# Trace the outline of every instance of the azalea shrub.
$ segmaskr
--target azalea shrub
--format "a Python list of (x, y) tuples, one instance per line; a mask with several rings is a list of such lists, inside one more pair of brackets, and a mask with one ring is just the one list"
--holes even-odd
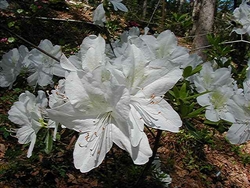
[[(133, 27), (128, 31), (124, 31), (117, 40), (107, 43), (101, 35), (91, 35), (83, 39), (82, 43), (78, 52), (68, 57), (63, 53), (59, 45), (54, 45), (47, 39), (41, 41), (38, 47), (29, 51), (27, 47), (23, 46), (11, 50), (3, 55), (0, 65), (0, 86), (10, 88), (15, 87), (16, 79), (23, 71), (27, 76), (27, 81), (30, 86), (42, 88), (49, 85), (54, 88), (48, 91), (39, 90), (36, 94), (26, 91), (20, 95), (18, 101), (14, 103), (9, 112), (9, 120), (20, 127), (9, 130), (18, 140), (20, 144), (30, 144), (26, 157), (31, 157), (37, 136), (42, 128), (47, 130), (46, 141), (46, 152), (51, 151), (52, 142), (56, 140), (60, 129), (67, 129), (77, 132), (79, 136), (75, 143), (73, 155), (75, 167), (83, 173), (88, 172), (100, 165), (114, 144), (129, 154), (135, 165), (144, 165), (151, 160), (155, 153), (151, 149), (146, 130), (167, 131), (175, 133), (179, 132), (181, 126), (194, 118), (205, 118), (209, 121), (214, 123), (223, 121), (232, 126), (227, 130), (226, 139), (233, 144), (242, 144), (250, 139), (250, 127), (249, 123), (250, 107), (250, 71), (248, 67), (243, 82), (243, 87), (239, 87), (238, 82), (232, 75), (232, 65), (224, 66), (223, 62), (228, 62), (225, 58), (220, 58), (220, 65), (215, 59), (204, 63), (198, 55), (190, 53), (188, 49), (177, 44), (177, 39), (173, 32), (166, 30), (155, 36), (147, 34), (147, 27), (142, 35), (137, 27)], [(95, 9), (93, 22), (101, 27), (105, 27), (107, 11), (107, 7), (126, 12), (129, 11), (120, 0), (106, 0)], [(243, 1), (239, 8), (234, 11), (234, 17), (243, 27), (232, 30), (241, 35), (249, 33), (250, 22), (248, 18), (250, 11), (250, 6), (247, 1)], [(167, 185), (171, 181), (169, 175), (164, 180)], [(9, 4), (3, 3), (0, 8), (5, 8)], [(55, 78), (60, 78), (58, 82), (54, 83)], [(157, 172), (161, 174), (163, 172), (158, 168)]]

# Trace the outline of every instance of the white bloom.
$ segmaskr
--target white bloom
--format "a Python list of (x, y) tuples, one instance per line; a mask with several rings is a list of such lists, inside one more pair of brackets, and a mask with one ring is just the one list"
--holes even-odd
[(178, 132), (179, 127), (183, 124), (177, 112), (162, 98), (165, 93), (175, 85), (177, 81), (181, 78), (182, 74), (182, 70), (177, 67), (170, 62), (163, 61), (156, 59), (155, 61), (149, 62), (142, 51), (133, 44), (128, 46), (127, 53), (120, 57), (116, 59), (114, 63), (121, 71), (125, 79), (125, 84), (129, 90), (131, 97), (130, 105), (131, 109), (129, 115), (133, 128), (131, 133), (132, 145), (135, 146), (139, 143), (143, 133), (144, 125), (145, 124), (150, 127), (163, 130), (167, 130), (173, 132)]
[(11, 50), (7, 53), (3, 55), (2, 59), (0, 62), (0, 87), (9, 87), (11, 88), (17, 77), (24, 68), (24, 64), (27, 63), (28, 49), (24, 46), (23, 45), (18, 48), (19, 49), (15, 48)]
[(100, 4), (100, 6), (99, 4), (95, 10), (94, 9), (93, 16), (93, 20), (94, 24), (102, 26), (104, 26), (104, 24), (106, 21), (105, 11), (103, 5), (104, 4)]
[(230, 143), (235, 144), (240, 144), (244, 143), (249, 140), (250, 140), (250, 125), (249, 118), (247, 118), (246, 121), (236, 121), (229, 129), (226, 136)]
[(107, 44), (106, 49), (107, 47), (106, 51), (108, 51), (105, 53), (109, 54), (109, 57), (114, 57), (114, 53), (116, 57), (122, 56), (127, 47), (128, 40), (132, 38), (138, 38), (140, 31), (138, 27), (133, 27), (128, 31), (124, 31), (120, 36), (120, 40), (117, 40), (111, 44), (113, 48), (114, 51), (113, 52), (109, 44), (108, 46)]
[(65, 93), (69, 101), (63, 104), (48, 110), (49, 116), (54, 120), (63, 124), (68, 128), (79, 132), (80, 134), (75, 146), (74, 153), (74, 163), (76, 168), (81, 170), (81, 172), (87, 172), (101, 164), (106, 154), (111, 148), (113, 143), (129, 152), (135, 164), (143, 164), (147, 162), (152, 153), (147, 139), (145, 133), (140, 143), (135, 147), (131, 146), (129, 135), (130, 135), (129, 117), (130, 105), (129, 107), (130, 99), (129, 92), (124, 85), (118, 83), (109, 71), (103, 67), (99, 67), (91, 72), (75, 71), (71, 72), (66, 78), (65, 85)]
[(63, 104), (67, 102), (68, 100), (68, 99), (65, 95), (65, 79), (61, 79), (61, 81), (60, 79), (58, 85), (55, 86), (55, 90), (52, 90), (51, 93), (52, 93), (49, 97), (49, 104), (50, 108), (51, 108), (62, 105)]
[(234, 10), (233, 14), (237, 22), (239, 22), (242, 26), (242, 28), (234, 28), (233, 31), (234, 31), (238, 34), (243, 34), (248, 33), (249, 36), (250, 34), (250, 8), (249, 1), (247, 0), (243, 0), (239, 7)]
[(89, 70), (91, 71), (101, 65), (105, 65), (107, 60), (107, 58), (105, 54), (105, 40), (100, 36), (90, 35), (84, 39), (80, 47), (80, 48), (79, 52), (75, 55), (71, 56), (67, 59), (63, 54), (60, 61), (61, 66), (65, 69), (70, 71), (83, 70)]
[[(233, 96), (233, 100), (234, 100), (236, 104), (232, 106), (231, 105), (231, 110), (236, 120), (230, 128), (227, 133), (227, 137), (229, 141), (233, 144), (240, 144), (250, 140), (250, 93), (248, 92), (244, 93), (240, 93), (236, 95)], [(246, 90), (248, 91), (249, 90), (248, 86), (245, 85), (244, 87), (244, 91)]]
[(20, 129), (13, 129), (20, 144), (25, 144), (30, 143), (30, 145), (28, 151), (27, 157), (31, 157), (32, 153), (36, 140), (36, 136), (38, 131), (43, 127), (51, 128), (55, 128), (55, 124), (54, 122), (50, 120), (46, 123), (44, 117), (45, 119), (46, 114), (47, 100), (46, 96), (44, 92), (40, 90), (39, 92), (38, 90), (38, 95), (36, 98), (31, 92), (27, 91), (19, 96), (19, 101), (14, 103), (14, 104), (8, 112), (9, 116), (8, 115), (9, 120), (16, 124), (20, 125)]
[(9, 5), (9, 3), (5, 0), (0, 0), (0, 9), (6, 9)]
[[(41, 86), (45, 86), (53, 83), (52, 79), (53, 75), (61, 77), (65, 77), (66, 70), (63, 69), (58, 62), (45, 54), (36, 49), (32, 49), (34, 50), (31, 50), (29, 59), (32, 61), (29, 68), (30, 68), (32, 73), (27, 79), (29, 84), (31, 85), (35, 85), (37, 84)], [(53, 46), (51, 42), (46, 39), (41, 41), (38, 47), (47, 52), (53, 56), (57, 58), (61, 58), (61, 47), (57, 45)]]
[(207, 91), (212, 91), (217, 88), (226, 85), (231, 87), (234, 80), (231, 76), (231, 68), (220, 68), (215, 70), (214, 71), (210, 62), (207, 62), (203, 64), (202, 69), (199, 74), (197, 74), (192, 78), (194, 79), (193, 81), (195, 85), (196, 89), (197, 92), (200, 93)]
[(115, 11), (118, 11), (118, 9), (124, 12), (128, 12), (128, 10), (126, 6), (122, 3), (121, 4), (122, 0), (109, 0), (113, 5)]
[(250, 80), (250, 58), (248, 61), (248, 66), (246, 70), (246, 79), (249, 80)]
[(221, 119), (231, 122), (235, 122), (235, 120), (233, 112), (232, 112), (230, 107), (234, 105), (235, 105), (233, 99), (232, 101), (232, 96), (235, 94), (233, 88), (225, 85), (222, 86), (217, 88), (210, 92), (197, 97), (197, 102), (202, 106), (206, 106), (206, 109), (205, 116), (208, 120), (216, 122), (220, 120)]
[[(244, 91), (245, 94), (250, 93), (250, 60), (248, 60), (248, 66), (246, 70), (246, 78), (243, 83)], [(249, 95), (246, 96), (249, 96), (250, 97)], [(249, 99), (250, 101), (250, 98)]]
[(180, 66), (181, 68), (185, 68), (185, 67), (193, 64), (197, 64), (201, 63), (201, 61), (197, 59), (197, 63), (194, 63), (196, 57), (192, 56), (189, 55), (189, 52), (187, 48), (183, 47), (177, 45), (178, 41), (173, 32), (166, 30), (158, 35), (156, 39), (153, 35), (142, 35), (138, 37), (133, 37), (129, 39), (130, 42), (134, 44), (144, 52), (144, 56), (149, 60), (160, 59), (164, 61), (170, 61), (177, 66)]

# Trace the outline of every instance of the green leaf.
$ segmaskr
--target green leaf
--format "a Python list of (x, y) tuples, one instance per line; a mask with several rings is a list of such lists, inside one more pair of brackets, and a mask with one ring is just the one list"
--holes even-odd
[(198, 67), (197, 65), (193, 71), (192, 69), (192, 72), (189, 76), (193, 75), (199, 72), (200, 72), (201, 68), (202, 70), (202, 65), (198, 65)]
[(200, 108), (190, 113), (186, 116), (185, 117), (185, 118), (189, 118), (196, 117), (201, 114), (203, 110), (205, 110), (206, 107), (200, 107)]
[(176, 98), (176, 97), (175, 93), (171, 90), (169, 90), (168, 93), (175, 98)]
[(58, 142), (61, 138), (61, 136), (58, 132), (56, 135), (56, 140), (58, 140)]
[(211, 91), (206, 91), (201, 93), (195, 94), (191, 96), (186, 97), (185, 100), (188, 100), (196, 98), (202, 95), (210, 92)]
[(45, 146), (45, 151), (48, 155), (51, 151), (53, 146), (53, 141), (52, 136), (49, 130), (48, 131), (46, 135), (45, 141), (46, 147)]
[(6, 139), (9, 135), (10, 137), (10, 132), (4, 127), (0, 127), (0, 134), (2, 131), (3, 137)]
[(191, 122), (184, 120), (184, 123), (188, 130), (191, 131), (195, 131), (196, 132), (197, 131), (193, 124)]
[(189, 14), (183, 14), (179, 16), (178, 21), (184, 21), (188, 15)]
[(211, 121), (206, 119), (204, 122), (204, 124), (213, 125), (219, 125), (220, 122), (219, 121), (215, 122)]
[(177, 98), (179, 98), (180, 94), (179, 96), (179, 90), (175, 85), (173, 88), (174, 96)]
[(10, 28), (14, 26), (16, 24), (14, 23), (16, 22), (12, 21), (8, 23), (8, 27)]
[(193, 67), (189, 66), (185, 68), (183, 72), (183, 77), (186, 78), (190, 76), (192, 72), (192, 68)]
[(183, 84), (180, 89), (179, 94), (180, 98), (182, 99), (186, 97), (187, 96), (186, 83), (183, 83)]
[(188, 105), (184, 103), (181, 103), (180, 108), (181, 116), (185, 116), (184, 117), (188, 114), (189, 110), (188, 112), (189, 108), (188, 110)]
[(24, 10), (22, 9), (17, 9), (17, 13), (21, 14)]
[(13, 43), (15, 40), (15, 38), (13, 37), (9, 37), (8, 40), (9, 43)]

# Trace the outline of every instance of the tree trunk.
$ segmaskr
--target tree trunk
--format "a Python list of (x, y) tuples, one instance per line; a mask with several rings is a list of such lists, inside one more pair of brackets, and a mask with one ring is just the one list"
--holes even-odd
[[(195, 37), (193, 43), (193, 49), (195, 49), (203, 47), (207, 45), (208, 45), (208, 43), (206, 35), (211, 32), (212, 32), (213, 29), (214, 19), (215, 10), (216, 0), (200, 0), (201, 5), (200, 7), (198, 19), (196, 23), (193, 24), (196, 25)], [(203, 49), (201, 49), (196, 51), (198, 55), (199, 55), (204, 59), (202, 60), (206, 60), (207, 56), (203, 53)]]
[(201, 0), (194, 0), (196, 1), (192, 1), (192, 8), (193, 6), (192, 15), (193, 25), (192, 29), (190, 33), (190, 35), (195, 35), (196, 30), (197, 28), (199, 16), (199, 14), (201, 7)]

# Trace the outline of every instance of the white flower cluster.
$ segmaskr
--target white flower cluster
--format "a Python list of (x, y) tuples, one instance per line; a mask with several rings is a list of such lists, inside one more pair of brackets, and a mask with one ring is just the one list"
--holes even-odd
[[(4, 54), (0, 63), (0, 87), (7, 87), (12, 88), (13, 83), (15, 82), (18, 75), (22, 73), (28, 73), (31, 75), (27, 79), (28, 83), (33, 86), (39, 85), (41, 86), (45, 86), (49, 84), (53, 84), (52, 78), (54, 74), (55, 75), (60, 77), (64, 77), (66, 72), (60, 65), (57, 61), (48, 56), (36, 49), (29, 51), (25, 46), (21, 46), (17, 49), (11, 49), (8, 53)], [(46, 39), (41, 41), (38, 47), (48, 53), (57, 58), (60, 58), (61, 54), (61, 47), (57, 45), (53, 46), (49, 40)]]
[(148, 160), (152, 153), (147, 137), (144, 131), (144, 125), (154, 128), (174, 132), (178, 132), (182, 122), (178, 114), (168, 103), (164, 98), (164, 94), (176, 84), (178, 80), (182, 78), (182, 71), (181, 67), (185, 67), (189, 62), (193, 62), (194, 57), (189, 55), (188, 51), (182, 47), (177, 46), (177, 41), (173, 33), (169, 31), (164, 31), (157, 38), (149, 35), (126, 35), (125, 42), (115, 42), (113, 45), (115, 56), (108, 54), (112, 54), (106, 46), (105, 41), (101, 36), (92, 35), (84, 39), (78, 53), (68, 58), (62, 54), (61, 62), (61, 66), (69, 72), (58, 88), (51, 93), (50, 98), (50, 109), (47, 110), (50, 118), (70, 129), (79, 132), (79, 136), (76, 142), (73, 155), (75, 167), (83, 172), (87, 172), (100, 165), (106, 154), (111, 148), (113, 143), (129, 153), (135, 164), (145, 164)]
[[(79, 132), (79, 136), (76, 142), (73, 155), (75, 167), (83, 172), (87, 172), (101, 164), (106, 154), (111, 148), (113, 143), (129, 153), (135, 164), (145, 164), (151, 156), (152, 152), (146, 135), (144, 131), (144, 126), (174, 132), (178, 132), (182, 122), (178, 114), (164, 98), (164, 94), (174, 86), (182, 77), (183, 68), (187, 66), (195, 67), (197, 63), (197, 56), (189, 54), (187, 49), (177, 45), (177, 40), (173, 33), (169, 31), (164, 31), (156, 37), (149, 35), (139, 35), (134, 27), (130, 32), (124, 33), (121, 41), (117, 41), (112, 44), (115, 53), (113, 53), (102, 37), (93, 35), (86, 37), (83, 41), (78, 53), (67, 58), (63, 53), (60, 59), (60, 69), (59, 74), (56, 74), (58, 64), (46, 56), (42, 56), (38, 51), (34, 50), (29, 53), (28, 60), (23, 64), (36, 70), (27, 80), (36, 80), (40, 86), (50, 82), (53, 74), (64, 77), (50, 94), (49, 99), (49, 108), (46, 113), (46, 125), (53, 124), (52, 128), (57, 129), (56, 124), (60, 123), (64, 127)], [(35, 107), (31, 108), (21, 107), (26, 109), (19, 113), (24, 117), (18, 116), (19, 111), (13, 111), (14, 107), (20, 109), (18, 104), (26, 105), (21, 96), (31, 95), (28, 91), (20, 96), (19, 102), (15, 103), (9, 113), (10, 115), (9, 119), (22, 127), (16, 131), (20, 143), (26, 143), (31, 142), (28, 156), (30, 156), (35, 143), (35, 136), (41, 126), (43, 128), (44, 122)], [(57, 55), (59, 50), (57, 47), (52, 47), (49, 52)], [(28, 119), (29, 125), (24, 125), (21, 119)], [(34, 106), (38, 106), (34, 101), (27, 99)], [(29, 131), (25, 131), (23, 127), (29, 127)], [(30, 114), (36, 114), (36, 118), (31, 117)], [(41, 48), (46, 49), (46, 42)], [(26, 141), (20, 141), (24, 136)], [(36, 128), (31, 122), (35, 122)]]
[(247, 77), (243, 83), (244, 87), (243, 89), (238, 88), (235, 80), (231, 76), (231, 68), (220, 68), (216, 69), (211, 62), (207, 62), (202, 65), (202, 70), (192, 78), (194, 84), (198, 93), (207, 92), (207, 93), (197, 97), (197, 102), (202, 106), (206, 107), (205, 118), (211, 121), (217, 122), (221, 119), (232, 123), (232, 125), (227, 133), (227, 137), (229, 141), (233, 144), (240, 144), (250, 140), (250, 88), (250, 84), (249, 69), (247, 73)]
[[(16, 124), (20, 125), (20, 129), (11, 129), (11, 132), (16, 133), (16, 137), (18, 138), (18, 142), (21, 144), (25, 144), (30, 143), (30, 145), (28, 151), (27, 157), (31, 157), (33, 149), (35, 144), (38, 131), (42, 128), (54, 128), (56, 133), (57, 128), (55, 122), (51, 120), (48, 119), (46, 110), (48, 103), (46, 95), (44, 91), (40, 90), (38, 92), (38, 96), (36, 97), (31, 93), (27, 91), (19, 96), (19, 101), (15, 102), (13, 106), (11, 108), (8, 113), (9, 115), (9, 120), (10, 120)], [(55, 138), (55, 133), (54, 136)]]
[(234, 31), (238, 34), (243, 34), (248, 33), (246, 34), (250, 35), (250, 1), (248, 0), (243, 0), (239, 7), (234, 10), (233, 14), (236, 21), (242, 25), (242, 27), (240, 28), (234, 28), (233, 31)]

